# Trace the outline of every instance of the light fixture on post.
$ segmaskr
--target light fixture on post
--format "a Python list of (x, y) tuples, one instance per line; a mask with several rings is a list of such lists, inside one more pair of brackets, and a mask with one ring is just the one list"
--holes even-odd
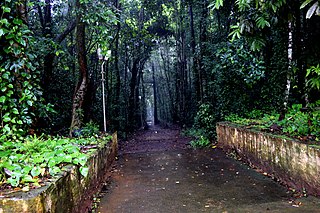
[(104, 128), (104, 132), (106, 132), (106, 111), (105, 94), (105, 85), (104, 81), (105, 83), (104, 72), (104, 65), (107, 59), (107, 57), (103, 57), (102, 52), (101, 54), (101, 50), (99, 47), (97, 50), (97, 54), (100, 62), (101, 61), (102, 61), (101, 68), (102, 87), (102, 93), (103, 115)]

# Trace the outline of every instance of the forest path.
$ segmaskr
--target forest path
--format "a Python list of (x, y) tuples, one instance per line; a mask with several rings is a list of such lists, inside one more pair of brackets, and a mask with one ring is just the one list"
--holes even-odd
[(292, 195), (285, 188), (269, 178), (260, 174), (237, 161), (227, 157), (220, 149), (199, 149), (195, 150), (187, 147), (189, 139), (181, 136), (179, 129), (163, 129), (159, 127), (154, 127), (148, 130), (138, 132), (131, 140), (120, 143), (120, 156), (112, 172), (111, 179), (106, 186), (107, 190), (101, 200), (98, 212), (105, 213), (125, 213), (129, 212), (136, 213), (168, 213), (179, 212), (184, 213), (213, 212), (320, 212), (320, 200), (313, 197), (293, 199)]

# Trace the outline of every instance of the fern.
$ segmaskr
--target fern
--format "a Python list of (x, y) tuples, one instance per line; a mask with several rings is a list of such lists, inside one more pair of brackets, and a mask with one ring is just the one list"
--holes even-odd
[(263, 29), (267, 26), (268, 27), (270, 27), (270, 23), (263, 17), (259, 17), (256, 19), (256, 23), (259, 28)]

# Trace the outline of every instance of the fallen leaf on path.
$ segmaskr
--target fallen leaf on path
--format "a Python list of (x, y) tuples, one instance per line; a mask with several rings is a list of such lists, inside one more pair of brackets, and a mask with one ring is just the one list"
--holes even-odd
[(22, 188), (22, 191), (27, 192), (31, 189), (30, 188), (29, 186), (26, 186)]

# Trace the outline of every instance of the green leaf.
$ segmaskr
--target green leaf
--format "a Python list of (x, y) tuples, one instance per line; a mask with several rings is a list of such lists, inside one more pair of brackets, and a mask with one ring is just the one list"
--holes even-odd
[(29, 100), (28, 99), (27, 104), (30, 106), (34, 105), (33, 104), (33, 102)]
[(44, 162), (45, 159), (44, 156), (39, 155), (39, 156), (33, 159), (33, 162), (37, 164)]
[(37, 181), (38, 180), (31, 177), (33, 176), (28, 175), (24, 175), (21, 180), (22, 183), (32, 183)]
[(8, 157), (11, 153), (11, 151), (7, 150), (9, 151), (0, 151), (0, 158), (3, 159), (5, 158), (3, 157)]
[(223, 2), (225, 1), (222, 0), (216, 0), (214, 4), (214, 8), (217, 9), (218, 9), (223, 6)]
[(50, 159), (48, 163), (48, 165), (50, 168), (55, 166), (57, 163), (55, 160), (56, 159)]
[(29, 173), (32, 169), (32, 167), (28, 165), (24, 166), (24, 168), (22, 170), (23, 173), (25, 174), (29, 174)]
[(9, 72), (5, 72), (2, 76), (3, 79), (9, 79), (9, 78), (10, 73)]
[(0, 37), (5, 34), (3, 29), (0, 28)]
[(32, 177), (34, 177), (39, 176), (41, 172), (40, 167), (36, 166), (33, 168), (32, 167), (31, 173)]
[(13, 48), (13, 52), (16, 56), (17, 55), (21, 54), (21, 48), (19, 47), (14, 46)]
[(11, 131), (11, 129), (9, 125), (7, 123), (4, 127), (5, 133), (10, 133)]
[(14, 24), (18, 25), (22, 25), (23, 21), (20, 19), (15, 18), (13, 21)]
[(319, 7), (318, 2), (315, 2), (309, 9), (307, 12), (306, 17), (308, 19), (310, 19), (313, 14), (314, 14), (318, 7)]
[(17, 108), (13, 108), (12, 111), (12, 113), (18, 115), (19, 113), (18, 109)]
[(1, 20), (0, 18), (0, 23), (6, 26), (10, 25), (9, 24), (8, 20), (6, 18), (2, 18)]
[(256, 20), (257, 26), (262, 29), (266, 27), (266, 26), (270, 27), (270, 23), (266, 20), (265, 19), (264, 17), (258, 17)]
[(66, 155), (64, 158), (64, 162), (69, 163), (73, 162), (72, 161), (72, 157), (70, 155)]
[(11, 8), (3, 6), (2, 5), (2, 9), (4, 13), (10, 13), (11, 9)]
[(25, 47), (26, 45), (26, 41), (24, 39), (20, 39), (19, 42), (21, 45)]
[(79, 171), (80, 169), (80, 174), (85, 177), (87, 177), (89, 169), (88, 167), (80, 167)]
[(300, 7), (300, 9), (302, 9), (307, 6), (307, 5), (313, 1), (314, 0), (306, 0), (305, 3), (304, 1)]
[(61, 172), (61, 169), (59, 167), (55, 166), (51, 168), (49, 168), (49, 172), (51, 175), (55, 175)]
[(3, 118), (3, 122), (5, 122), (6, 123), (11, 121), (11, 118), (9, 116), (5, 115)]
[(11, 177), (7, 179), (7, 183), (8, 183), (14, 187), (17, 187), (18, 186), (20, 181), (20, 177)]
[(4, 96), (0, 96), (0, 103), (5, 103), (6, 99), (6, 97)]

